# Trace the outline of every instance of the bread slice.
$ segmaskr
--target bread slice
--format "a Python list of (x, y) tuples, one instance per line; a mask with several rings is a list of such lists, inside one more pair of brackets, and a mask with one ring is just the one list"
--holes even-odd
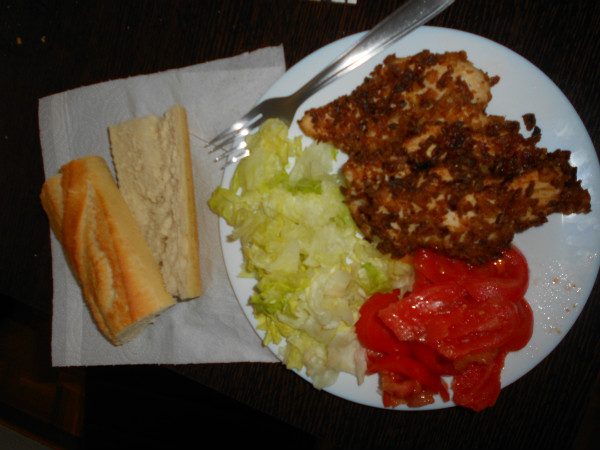
[(197, 222), (188, 126), (186, 111), (181, 105), (175, 105), (160, 118), (154, 115), (132, 119), (109, 127), (110, 144), (119, 188), (140, 226), (143, 234), (158, 262), (169, 293), (180, 299), (198, 298), (202, 291), (199, 261)]
[(62, 167), (60, 172), (46, 181), (42, 187), (40, 199), (54, 233), (63, 246), (67, 260), (82, 288), (83, 296), (100, 331), (113, 345), (120, 345), (133, 339), (161, 313), (175, 304), (173, 297), (167, 292), (157, 263), (143, 237), (140, 229), (119, 190), (105, 160), (97, 155), (74, 160)]

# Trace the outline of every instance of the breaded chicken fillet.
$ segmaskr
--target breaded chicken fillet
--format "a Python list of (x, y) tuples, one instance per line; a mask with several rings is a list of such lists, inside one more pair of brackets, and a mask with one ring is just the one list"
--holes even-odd
[(422, 135), (421, 127), (430, 122), (463, 122), (483, 125), (487, 120), (485, 110), (492, 97), (491, 88), (498, 80), (475, 68), (467, 59), (466, 52), (450, 52), (439, 55), (424, 51), (412, 57), (398, 58), (392, 55), (387, 57), (364, 82), (348, 95), (340, 97), (327, 105), (307, 111), (300, 122), (300, 127), (305, 134), (321, 141), (329, 142), (350, 155), (358, 152), (379, 151), (383, 146), (404, 142), (408, 137)]
[(463, 52), (438, 55), (426, 51), (405, 59), (390, 56), (354, 92), (320, 108), (308, 111), (299, 123), (303, 131), (315, 139), (330, 142), (350, 156), (342, 170), (347, 182), (344, 194), (357, 224), (366, 238), (376, 243), (380, 251), (401, 257), (422, 246), (477, 265), (498, 256), (501, 250), (508, 247), (517, 233), (546, 222), (551, 213), (586, 213), (590, 211), (590, 196), (577, 179), (576, 169), (569, 164), (570, 152), (561, 150), (550, 152), (537, 146), (541, 135), (532, 115), (527, 115), (526, 123), (534, 129), (530, 137), (522, 136), (518, 122), (486, 114), (485, 110), (491, 98), (491, 88), (498, 81), (473, 66)]

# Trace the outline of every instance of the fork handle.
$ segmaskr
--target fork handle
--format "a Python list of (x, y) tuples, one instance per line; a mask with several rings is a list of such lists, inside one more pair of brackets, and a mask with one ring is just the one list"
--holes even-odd
[(298, 94), (301, 103), (317, 91), (359, 66), (419, 26), (427, 22), (451, 5), (455, 0), (409, 0), (368, 32), (352, 47), (343, 53), (335, 60), (299, 89)]

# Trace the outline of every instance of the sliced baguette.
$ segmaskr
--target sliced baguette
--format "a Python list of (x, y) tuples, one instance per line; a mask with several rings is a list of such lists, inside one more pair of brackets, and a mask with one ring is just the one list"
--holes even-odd
[(109, 127), (111, 150), (119, 188), (141, 228), (144, 237), (159, 264), (168, 292), (181, 300), (197, 297), (202, 293), (199, 259), (197, 222), (188, 126), (186, 111), (181, 105), (175, 105), (160, 118), (154, 115), (132, 119)]
[(143, 237), (139, 227), (121, 194), (105, 161), (97, 155), (74, 160), (62, 167), (60, 172), (46, 181), (41, 190), (40, 199), (54, 233), (63, 246), (67, 260), (82, 288), (83, 296), (100, 331), (113, 345), (120, 345), (133, 339), (161, 313), (176, 303), (166, 289), (157, 263)]

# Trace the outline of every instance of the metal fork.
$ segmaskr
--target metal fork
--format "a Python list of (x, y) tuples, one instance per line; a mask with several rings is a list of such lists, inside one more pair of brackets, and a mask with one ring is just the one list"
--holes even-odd
[(219, 134), (205, 145), (213, 147), (212, 152), (222, 149), (222, 153), (215, 160), (220, 161), (226, 157), (226, 165), (233, 163), (249, 155), (249, 151), (246, 147), (245, 137), (258, 128), (269, 118), (279, 118), (289, 126), (301, 104), (316, 92), (365, 62), (416, 28), (432, 19), (452, 4), (455, 0), (409, 0), (397, 9), (389, 16), (364, 35), (353, 47), (343, 53), (293, 94), (289, 96), (266, 99), (255, 107), (231, 126)]

